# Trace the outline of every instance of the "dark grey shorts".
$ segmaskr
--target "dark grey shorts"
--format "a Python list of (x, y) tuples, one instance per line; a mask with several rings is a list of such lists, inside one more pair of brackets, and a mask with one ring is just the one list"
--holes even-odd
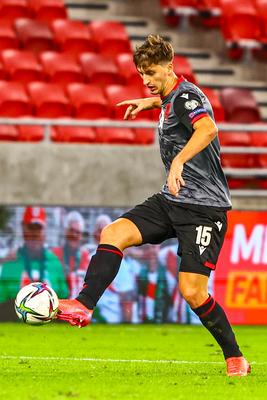
[(227, 211), (215, 209), (212, 207), (206, 207), (182, 204), (174, 202), (165, 198), (163, 194), (157, 193), (121, 216), (130, 220), (136, 225), (140, 232), (143, 240), (142, 244), (158, 244), (169, 238), (177, 238), (179, 243), (178, 253), (181, 258), (180, 271), (198, 273), (204, 275), (209, 276), (211, 271), (216, 268), (216, 264), (224, 239), (227, 228)]

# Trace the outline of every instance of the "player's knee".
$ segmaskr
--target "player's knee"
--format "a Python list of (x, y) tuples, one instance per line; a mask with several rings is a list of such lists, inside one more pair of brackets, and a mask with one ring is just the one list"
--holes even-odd
[(205, 300), (207, 298), (207, 294), (205, 293), (196, 286), (192, 286), (180, 285), (180, 290), (181, 294), (186, 301), (190, 306), (192, 308), (196, 308), (200, 306)]

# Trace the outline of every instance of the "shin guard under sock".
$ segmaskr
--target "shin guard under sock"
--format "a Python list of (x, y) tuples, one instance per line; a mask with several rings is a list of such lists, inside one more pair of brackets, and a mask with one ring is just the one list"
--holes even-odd
[(86, 273), (84, 286), (77, 298), (83, 304), (90, 309), (93, 309), (96, 305), (99, 299), (105, 290), (111, 283), (114, 279), (118, 273), (123, 255), (121, 251), (114, 246), (110, 245), (100, 244), (97, 249), (96, 254), (92, 257)]
[(202, 323), (210, 332), (216, 340), (222, 349), (225, 359), (231, 357), (236, 357), (243, 356), (236, 341), (235, 336), (232, 329), (230, 324), (224, 311), (219, 304), (215, 301), (211, 295), (209, 295), (208, 299), (200, 306), (198, 308), (192, 309), (199, 318)]

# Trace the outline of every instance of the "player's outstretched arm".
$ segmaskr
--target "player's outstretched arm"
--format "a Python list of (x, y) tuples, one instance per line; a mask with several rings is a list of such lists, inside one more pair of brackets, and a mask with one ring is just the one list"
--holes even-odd
[(153, 109), (156, 108), (160, 108), (161, 106), (161, 101), (160, 97), (153, 97), (149, 98), (144, 98), (128, 100), (123, 101), (117, 104), (117, 106), (128, 106), (125, 113), (124, 118), (126, 120), (131, 119), (135, 119), (137, 115), (140, 111)]

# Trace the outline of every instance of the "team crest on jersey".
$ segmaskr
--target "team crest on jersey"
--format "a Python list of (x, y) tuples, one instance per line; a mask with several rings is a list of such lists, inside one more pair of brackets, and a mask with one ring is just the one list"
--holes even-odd
[(197, 100), (192, 100), (185, 102), (185, 108), (188, 110), (193, 110), (199, 106), (199, 104)]
[(159, 126), (162, 130), (163, 128), (164, 121), (165, 122), (167, 122), (170, 110), (171, 105), (169, 102), (164, 109), (163, 107), (162, 109), (159, 122)]

